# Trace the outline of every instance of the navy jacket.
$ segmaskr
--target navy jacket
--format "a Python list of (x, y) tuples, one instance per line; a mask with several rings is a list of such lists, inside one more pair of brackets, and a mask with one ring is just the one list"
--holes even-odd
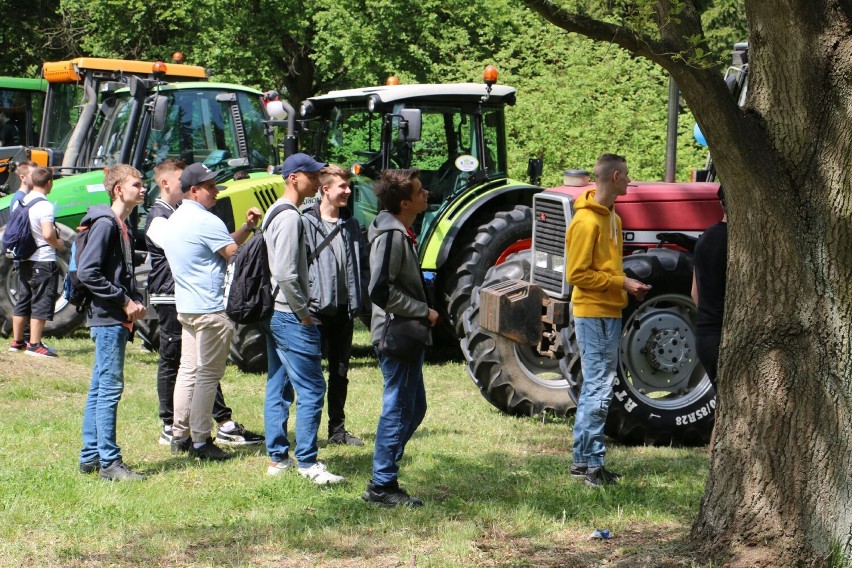
[(90, 206), (80, 225), (90, 227), (86, 245), (78, 254), (77, 273), (79, 280), (92, 292), (93, 300), (88, 312), (88, 323), (89, 327), (121, 324), (128, 321), (123, 308), (131, 298), (142, 303), (142, 297), (136, 290), (133, 261), (133, 247), (134, 235), (128, 226), (129, 242), (125, 242), (121, 235), (117, 218), (109, 206), (101, 204)]

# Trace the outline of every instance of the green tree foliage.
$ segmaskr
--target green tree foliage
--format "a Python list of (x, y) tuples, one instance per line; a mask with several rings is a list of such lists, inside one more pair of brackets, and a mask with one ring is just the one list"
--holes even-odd
[[(329, 0), (276, 2), (271, 0), (173, 0), (164, 4), (138, 0), (65, 0), (35, 4), (42, 17), (20, 24), (34, 30), (22, 44), (19, 33), (0, 35), (5, 49), (4, 67), (11, 75), (35, 71), (40, 60), (83, 55), (169, 61), (173, 52), (181, 51), (189, 62), (213, 69), (214, 79), (281, 91), (295, 106), (308, 96), (336, 89), (382, 84), (389, 75), (396, 74), (404, 83), (480, 81), (483, 67), (491, 62), (501, 70), (500, 82), (518, 88), (517, 105), (508, 111), (510, 175), (523, 178), (529, 157), (545, 157), (544, 183), (557, 184), (565, 168), (590, 168), (599, 153), (610, 150), (628, 155), (635, 178), (662, 179), (668, 78), (660, 69), (613, 46), (605, 46), (555, 29), (512, 0), (467, 1), (451, 0)], [(707, 26), (714, 26), (720, 56), (729, 50), (732, 39), (741, 39), (741, 0), (713, 0), (705, 14)], [(692, 141), (692, 119), (687, 111), (681, 114), (677, 179), (687, 179), (689, 170), (702, 167), (706, 152)], [(634, 17), (637, 9), (648, 2), (621, 3), (621, 18)], [(27, 11), (18, 0), (0, 0), (19, 14)], [(598, 3), (582, 2), (591, 11)]]

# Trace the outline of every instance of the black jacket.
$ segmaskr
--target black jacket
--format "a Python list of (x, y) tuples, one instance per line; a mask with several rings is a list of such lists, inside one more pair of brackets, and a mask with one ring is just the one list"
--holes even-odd
[(153, 220), (160, 217), (167, 219), (176, 211), (159, 198), (150, 209), (146, 223), (146, 236), (145, 240), (149, 254), (151, 269), (148, 276), (148, 293), (152, 304), (163, 303), (158, 300), (157, 296), (169, 296), (172, 301), (166, 303), (174, 303), (173, 299), (175, 287), (171, 270), (164, 253), (163, 249), (154, 244), (147, 236), (147, 230)]
[(80, 281), (92, 292), (93, 300), (88, 312), (88, 326), (118, 325), (128, 321), (123, 308), (131, 298), (141, 303), (142, 296), (136, 291), (133, 262), (133, 248), (134, 236), (128, 226), (129, 243), (122, 238), (117, 218), (108, 205), (94, 205), (89, 208), (81, 223), (82, 226), (89, 226), (86, 246), (78, 252), (77, 274)]

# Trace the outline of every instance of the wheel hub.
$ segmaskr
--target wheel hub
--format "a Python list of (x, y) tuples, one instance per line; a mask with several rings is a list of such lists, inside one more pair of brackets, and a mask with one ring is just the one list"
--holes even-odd
[(694, 348), (695, 342), (688, 309), (681, 305), (661, 305), (652, 303), (639, 308), (626, 323), (622, 338), (621, 350), (622, 366), (628, 371), (633, 388), (642, 393), (659, 392), (685, 392), (688, 388), (690, 377), (698, 363)]
[(656, 370), (668, 373), (676, 374), (682, 371), (691, 362), (692, 350), (686, 336), (689, 331), (676, 328), (670, 329), (653, 329), (646, 345), (646, 351), (648, 355), (648, 360)]

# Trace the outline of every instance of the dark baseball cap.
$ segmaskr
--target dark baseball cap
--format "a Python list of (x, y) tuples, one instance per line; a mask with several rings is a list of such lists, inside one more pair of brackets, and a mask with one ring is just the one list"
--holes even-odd
[(317, 172), (328, 164), (319, 162), (307, 154), (301, 153), (296, 153), (286, 158), (282, 166), (282, 177), (287, 178), (291, 173), (306, 172), (310, 173)]
[[(217, 171), (212, 171), (205, 165), (201, 163), (193, 163), (185, 168), (181, 174), (180, 178), (181, 188), (184, 193), (190, 190), (193, 185), (200, 185), (215, 178), (221, 172)], [(217, 189), (224, 189), (224, 186), (217, 185)]]

